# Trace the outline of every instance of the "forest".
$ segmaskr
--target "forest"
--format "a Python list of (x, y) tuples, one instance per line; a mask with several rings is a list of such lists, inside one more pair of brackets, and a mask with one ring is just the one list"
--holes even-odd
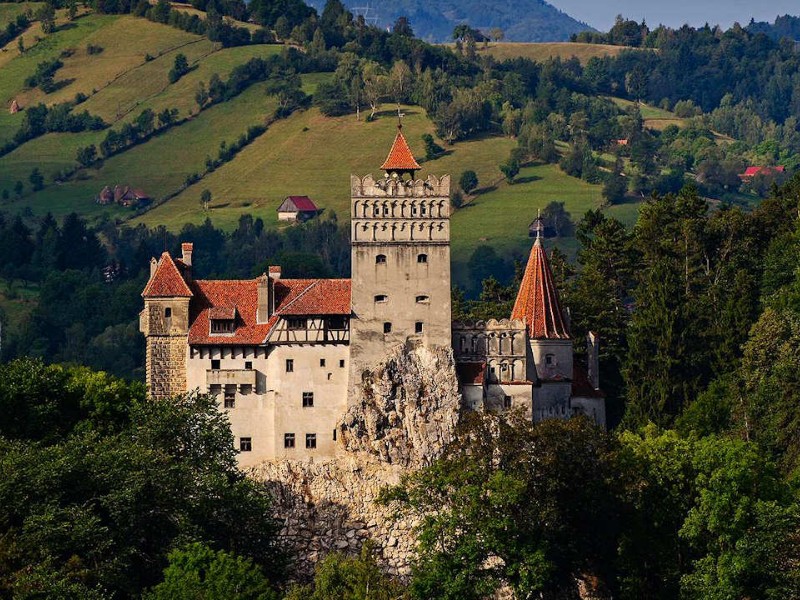
[[(517, 140), (502, 172), (512, 183), (522, 163), (553, 162), (571, 176), (603, 183), (607, 206), (635, 197), (641, 204), (632, 227), (598, 209), (570, 217), (557, 202), (547, 209), (548, 228), (557, 239), (569, 228), (579, 244), (573, 258), (545, 241), (578, 354), (587, 331), (601, 335), (601, 383), (606, 394), (610, 431), (601, 430), (583, 418), (532, 424), (517, 416), (465, 415), (459, 434), (440, 459), (381, 491), (380, 501), (403, 516), (421, 516), (410, 577), (398, 581), (381, 572), (368, 545), (355, 557), (333, 552), (317, 564), (313, 580), (291, 581), (295, 558), (285, 551), (268, 487), (238, 471), (228, 420), (212, 398), (191, 393), (168, 401), (147, 401), (143, 384), (144, 346), (137, 321), (151, 258), (194, 241), (193, 271), (199, 278), (249, 278), (279, 263), (286, 278), (349, 276), (349, 226), (333, 214), (282, 230), (271, 229), (256, 215), (243, 215), (231, 231), (207, 221), (176, 231), (68, 216), (0, 214), (0, 271), (6, 300), (35, 293), (38, 301), (24, 320), (2, 315), (0, 387), (0, 598), (189, 598), (477, 600), (509, 587), (518, 598), (569, 598), (578, 581), (602, 598), (781, 599), (800, 597), (800, 175), (794, 174), (800, 153), (800, 75), (797, 51), (784, 38), (798, 27), (791, 19), (731, 28), (655, 28), (620, 18), (610, 32), (578, 34), (577, 41), (627, 46), (619, 55), (587, 60), (499, 60), (480, 54), (473, 29), (457, 29), (454, 49), (426, 44), (413, 36), (413, 23), (399, 19), (390, 33), (365, 25), (332, 0), (320, 14), (298, 1), (215, 2), (196, 4), (221, 16), (251, 17), (272, 36), (305, 45), (302, 59), (288, 50), (279, 60), (247, 63), (226, 82), (217, 79), (215, 101), (222, 102), (252, 79), (266, 80), (287, 114), (309, 103), (294, 75), (312, 66), (329, 74), (310, 100), (325, 114), (369, 119), (378, 100), (423, 106), (447, 146), (491, 133)], [(468, 261), (473, 290), (453, 289), (453, 319), (508, 317), (524, 266), (484, 245)], [(189, 25), (162, 0), (154, 6), (95, 0), (97, 12), (134, 12), (180, 28)], [(643, 101), (674, 111), (684, 121), (658, 130), (646, 127)], [(36, 123), (67, 127), (70, 106), (40, 110)], [(749, 164), (787, 167), (785, 172), (742, 182), (740, 172)], [(478, 184), (465, 172), (453, 197), (455, 208)], [(104, 127), (86, 112), (75, 116), (74, 127)], [(448, 151), (428, 140), (428, 162)]]

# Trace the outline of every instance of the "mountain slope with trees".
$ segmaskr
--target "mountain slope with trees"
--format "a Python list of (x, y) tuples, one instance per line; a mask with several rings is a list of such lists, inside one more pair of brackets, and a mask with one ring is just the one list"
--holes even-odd
[[(473, 0), (408, 0), (368, 2), (349, 0), (346, 4), (350, 10), (369, 4), (373, 10), (366, 16), (377, 16), (380, 21), (377, 25), (390, 25), (400, 17), (406, 17), (417, 36), (428, 41), (443, 42), (451, 40), (454, 27), (462, 23), (478, 29), (488, 36), (491, 30), (496, 28), (502, 30), (505, 40), (519, 42), (543, 42), (566, 41), (572, 34), (594, 29), (588, 25), (575, 19), (544, 0), (521, 0), (514, 2), (495, 0), (484, 2)], [(311, 0), (310, 4), (321, 12), (325, 4), (324, 0)]]

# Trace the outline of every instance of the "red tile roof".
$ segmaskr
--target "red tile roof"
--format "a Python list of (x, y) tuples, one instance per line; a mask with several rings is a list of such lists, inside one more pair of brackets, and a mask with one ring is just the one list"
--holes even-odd
[(275, 284), (277, 292), (280, 296), (281, 285), (293, 286), (290, 293), (280, 300), (280, 304), (276, 303), (276, 313), (284, 315), (350, 315), (351, 287), (351, 279), (317, 279), (315, 280), (278, 280)]
[(193, 294), (180, 272), (177, 266), (167, 251), (162, 254), (155, 272), (148, 282), (142, 294), (143, 297), (192, 297)]
[(570, 339), (569, 330), (564, 319), (552, 273), (546, 254), (542, 246), (541, 239), (537, 238), (533, 246), (512, 312), (511, 318), (525, 320), (530, 338), (535, 339)]
[(747, 167), (744, 173), (739, 176), (742, 177), (754, 177), (760, 174), (768, 175), (778, 173), (785, 173), (785, 166), (751, 166)]
[(486, 362), (464, 362), (456, 364), (456, 370), (458, 381), (463, 384), (469, 384), (482, 385), (485, 381)]
[(381, 168), (386, 171), (411, 171), (420, 169), (420, 166), (415, 159), (402, 132), (401, 128), (398, 128), (397, 134), (391, 149), (386, 159)]
[[(197, 280), (192, 283), (195, 294), (191, 308), (189, 338), (189, 343), (196, 345), (262, 345), (282, 315), (350, 315), (350, 279), (288, 279), (275, 281), (274, 285), (276, 310), (267, 323), (257, 324), (258, 279), (248, 280)], [(234, 334), (210, 335), (210, 320), (235, 306), (239, 317)]]
[(317, 212), (318, 209), (314, 202), (307, 196), (287, 196), (277, 210), (280, 212), (291, 212), (295, 210), (299, 212)]

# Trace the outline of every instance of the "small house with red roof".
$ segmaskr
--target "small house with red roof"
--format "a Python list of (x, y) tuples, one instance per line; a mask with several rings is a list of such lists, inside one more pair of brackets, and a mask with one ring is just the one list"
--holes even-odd
[(307, 196), (287, 196), (277, 209), (278, 217), (278, 221), (304, 221), (314, 217), (318, 214), (319, 210), (313, 201)]
[(755, 176), (775, 176), (784, 174), (786, 170), (784, 166), (779, 165), (779, 166), (748, 166), (745, 171), (738, 176), (745, 182), (752, 180)]

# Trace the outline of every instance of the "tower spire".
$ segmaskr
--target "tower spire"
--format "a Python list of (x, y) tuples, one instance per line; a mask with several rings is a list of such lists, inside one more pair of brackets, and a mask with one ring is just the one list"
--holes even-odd
[(410, 173), (413, 179), (415, 171), (421, 168), (414, 157), (406, 140), (402, 132), (402, 123), (398, 115), (398, 124), (397, 133), (389, 154), (381, 167), (389, 176), (400, 176), (406, 173)]
[(528, 262), (520, 285), (520, 289), (513, 308), (511, 318), (525, 320), (530, 339), (570, 339), (570, 334), (561, 307), (551, 268), (538, 231), (537, 236), (532, 248)]

